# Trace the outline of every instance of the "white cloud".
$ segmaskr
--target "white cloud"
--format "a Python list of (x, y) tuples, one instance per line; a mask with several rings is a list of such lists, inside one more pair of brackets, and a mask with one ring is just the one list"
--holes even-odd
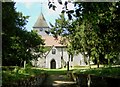
[(42, 1), (44, 0), (13, 0), (16, 2), (47, 2), (47, 0)]
[(43, 3), (47, 3), (48, 0), (43, 0), (45, 1), (41, 0), (14, 0), (15, 2), (19, 2), (23, 3), (26, 7), (26, 8), (30, 9), (33, 4), (37, 2)]
[(31, 6), (32, 8), (33, 3), (31, 2), (23, 2), (23, 4), (24, 4), (26, 8), (30, 9)]

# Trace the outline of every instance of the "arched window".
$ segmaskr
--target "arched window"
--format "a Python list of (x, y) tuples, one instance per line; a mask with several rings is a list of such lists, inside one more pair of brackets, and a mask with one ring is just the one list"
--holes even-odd
[(52, 49), (52, 54), (56, 54), (56, 49)]

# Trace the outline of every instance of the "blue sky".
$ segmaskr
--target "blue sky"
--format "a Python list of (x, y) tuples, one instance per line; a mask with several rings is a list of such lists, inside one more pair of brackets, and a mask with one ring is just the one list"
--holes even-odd
[[(31, 16), (30, 17), (28, 20), (28, 24), (27, 22), (26, 29), (29, 31), (33, 30), (32, 29), (32, 27), (35, 23), (37, 19), (41, 12), (41, 3), (39, 2), (29, 2), (25, 3), (21, 2), (17, 2), (15, 8), (16, 6), (16, 10), (23, 13), (23, 15), (27, 16)], [(47, 5), (47, 2), (44, 2), (42, 5), (42, 13), (43, 13), (46, 20), (49, 26), (49, 22), (50, 22), (54, 24), (55, 23), (55, 19), (58, 18), (59, 15), (57, 14), (59, 13), (49, 9)]]
[[(48, 24), (48, 26), (50, 21), (53, 25), (55, 23), (55, 19), (57, 19), (58, 18), (63, 6), (58, 3), (57, 0), (55, 0), (55, 3), (57, 7), (56, 11), (55, 11), (51, 9), (49, 9), (48, 4), (48, 0), (43, 0), (45, 1), (41, 0), (25, 0), (27, 1), (21, 0), (14, 0), (16, 3), (15, 8), (16, 6), (16, 10), (23, 13), (23, 15), (27, 16), (31, 16), (30, 17), (28, 20), (28, 24), (27, 22), (26, 29), (29, 31), (31, 31), (33, 26), (35, 23), (37, 19), (41, 12), (41, 4), (42, 6), (42, 12), (46, 20), (46, 21)], [(71, 9), (72, 6), (70, 4), (69, 8)], [(65, 0), (62, 1), (64, 2)], [(42, 1), (42, 5), (41, 3)]]
[[(19, 0), (14, 0), (16, 3), (15, 8), (16, 6), (16, 10), (23, 13), (23, 15), (27, 16), (31, 16), (30, 17), (28, 20), (28, 24), (27, 22), (26, 29), (29, 31), (31, 31), (33, 26), (35, 23), (37, 19), (41, 12), (41, 5), (42, 7), (42, 12), (48, 24), (48, 26), (50, 21), (53, 25), (55, 23), (55, 19), (57, 19), (58, 18), (62, 8), (62, 4), (61, 6), (57, 1), (57, 0), (55, 0), (56, 2), (54, 3), (58, 6), (57, 7), (56, 11), (55, 11), (51, 9), (49, 9), (48, 4), (48, 0), (43, 0), (45, 1), (41, 0), (28, 0), (30, 1), (26, 0), (27, 1)], [(42, 5), (41, 3), (42, 1)], [(71, 6), (70, 7), (71, 9)]]

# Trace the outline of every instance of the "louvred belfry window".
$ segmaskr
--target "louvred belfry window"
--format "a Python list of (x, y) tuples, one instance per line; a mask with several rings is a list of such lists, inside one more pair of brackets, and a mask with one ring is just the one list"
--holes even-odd
[(43, 31), (43, 28), (40, 28), (40, 31)]

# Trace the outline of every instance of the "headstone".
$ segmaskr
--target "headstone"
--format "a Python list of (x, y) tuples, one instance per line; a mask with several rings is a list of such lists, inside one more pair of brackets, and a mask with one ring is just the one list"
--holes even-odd
[(26, 67), (26, 61), (24, 61), (24, 70)]

